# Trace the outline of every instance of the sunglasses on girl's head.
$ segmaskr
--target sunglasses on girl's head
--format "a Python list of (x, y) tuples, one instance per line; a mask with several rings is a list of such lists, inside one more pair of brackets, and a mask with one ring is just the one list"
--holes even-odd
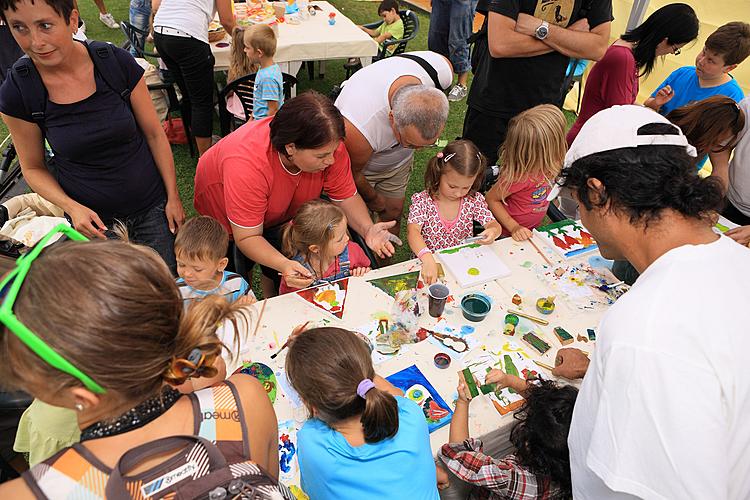
[(46, 235), (27, 253), (17, 259), (15, 268), (8, 273), (0, 284), (0, 322), (40, 358), (49, 365), (76, 378), (87, 388), (93, 392), (100, 394), (105, 394), (106, 390), (52, 348), (33, 332), (16, 317), (13, 311), (14, 303), (33, 262), (52, 239), (60, 233), (74, 241), (89, 241), (84, 235), (64, 224), (60, 224), (54, 228)]

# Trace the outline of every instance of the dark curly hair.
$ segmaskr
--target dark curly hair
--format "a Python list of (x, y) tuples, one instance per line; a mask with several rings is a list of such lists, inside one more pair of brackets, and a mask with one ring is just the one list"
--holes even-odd
[[(694, 160), (682, 146), (648, 145), (639, 147), (623, 148), (593, 154), (579, 159), (562, 171), (563, 186), (571, 189), (581, 204), (590, 211), (595, 205), (600, 208), (610, 203), (611, 210), (628, 215), (631, 224), (644, 223), (647, 227), (650, 222), (658, 221), (664, 209), (672, 209), (689, 218), (703, 219), (712, 211), (720, 211), (723, 206), (722, 183), (714, 177), (702, 179), (697, 174)], [(671, 124), (655, 123), (640, 127), (638, 135), (663, 135), (678, 134), (679, 130)], [(587, 183), (590, 178), (598, 179), (604, 187), (597, 202), (592, 201), (591, 191)]]
[(549, 476), (564, 492), (571, 493), (571, 480), (569, 454), (567, 440), (574, 406), (578, 393), (578, 389), (570, 385), (559, 386), (552, 380), (540, 380), (526, 391), (524, 405), (513, 415), (517, 421), (510, 433), (510, 441), (515, 448), (515, 455), (519, 463), (535, 474)]

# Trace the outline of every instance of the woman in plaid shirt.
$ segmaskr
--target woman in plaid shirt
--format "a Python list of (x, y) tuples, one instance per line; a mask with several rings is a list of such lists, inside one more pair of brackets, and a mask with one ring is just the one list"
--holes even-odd
[(517, 451), (499, 460), (482, 453), (482, 441), (469, 437), (468, 424), (468, 408), (472, 397), (461, 373), (459, 374), (458, 399), (450, 427), (450, 443), (443, 445), (439, 456), (449, 470), (462, 480), (474, 486), (470, 498), (477, 499), (551, 500), (571, 498), (571, 481), (567, 438), (574, 405), (578, 390), (571, 386), (558, 387), (553, 381), (541, 380), (530, 382), (498, 370), (491, 370), (486, 377), (486, 383), (494, 383), (498, 389), (508, 387), (525, 394), (525, 404), (514, 416), (518, 420), (511, 432), (510, 440)]

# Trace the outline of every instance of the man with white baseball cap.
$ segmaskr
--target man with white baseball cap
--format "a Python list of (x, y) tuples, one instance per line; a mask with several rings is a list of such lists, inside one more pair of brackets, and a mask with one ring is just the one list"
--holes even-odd
[(582, 221), (596, 239), (604, 258), (628, 260), (642, 274), (633, 287), (615, 303), (603, 317), (597, 333), (598, 341), (589, 366), (584, 354), (575, 349), (560, 349), (554, 374), (571, 378), (585, 375), (575, 407), (568, 440), (574, 497), (583, 499), (668, 498), (750, 498), (750, 426), (745, 424), (750, 411), (750, 383), (745, 358), (750, 346), (744, 314), (750, 294), (750, 250), (712, 231), (708, 213), (722, 205), (722, 191), (717, 179), (699, 179), (691, 160), (695, 153), (680, 130), (654, 111), (638, 106), (616, 106), (596, 114), (584, 125), (567, 155), (561, 183), (579, 203)]

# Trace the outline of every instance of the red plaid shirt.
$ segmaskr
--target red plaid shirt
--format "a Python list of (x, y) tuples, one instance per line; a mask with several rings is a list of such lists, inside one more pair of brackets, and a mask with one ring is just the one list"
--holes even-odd
[(444, 444), (440, 452), (440, 457), (450, 471), (464, 481), (474, 486), (470, 499), (487, 499), (498, 500), (502, 499), (523, 500), (545, 500), (562, 499), (570, 497), (560, 490), (559, 486), (551, 481), (549, 477), (536, 475), (523, 467), (512, 454), (500, 460), (494, 459), (482, 453), (482, 441), (470, 438), (462, 443)]

